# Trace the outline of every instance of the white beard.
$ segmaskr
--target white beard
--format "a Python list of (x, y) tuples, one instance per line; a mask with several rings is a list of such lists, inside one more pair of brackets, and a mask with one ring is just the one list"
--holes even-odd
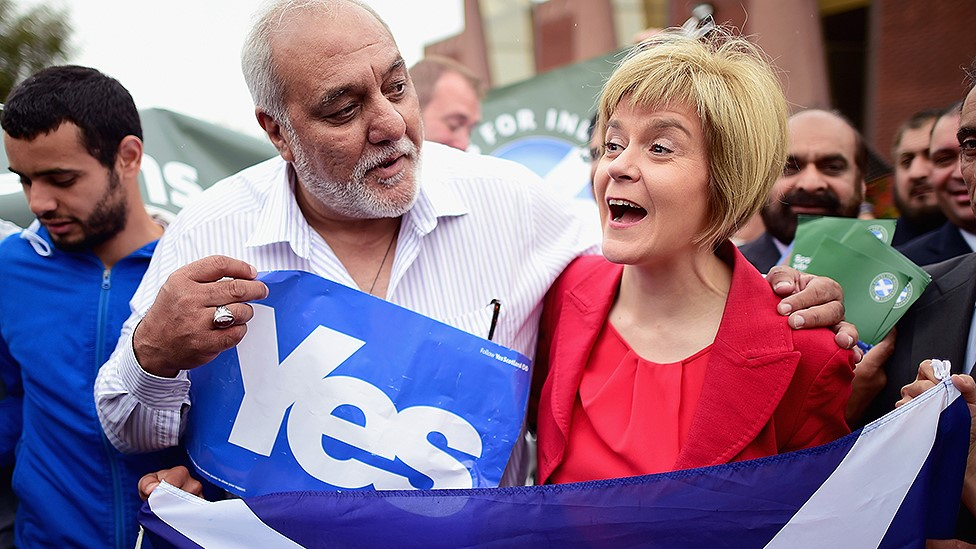
[[(348, 182), (339, 182), (323, 177), (314, 170), (302, 142), (293, 131), (287, 128), (294, 160), (292, 164), (299, 181), (312, 196), (336, 212), (347, 217), (361, 219), (395, 218), (401, 216), (411, 209), (419, 194), (419, 183), (421, 156), (418, 147), (405, 136), (394, 144), (366, 152), (358, 161)], [(386, 160), (395, 155), (405, 155), (413, 161), (413, 169), (389, 179), (378, 179), (379, 188), (370, 187), (365, 180), (367, 172), (383, 164)]]

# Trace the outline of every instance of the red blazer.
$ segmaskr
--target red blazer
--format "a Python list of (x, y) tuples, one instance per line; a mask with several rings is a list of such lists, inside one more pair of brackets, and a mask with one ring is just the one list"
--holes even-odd
[[(792, 330), (776, 309), (779, 300), (760, 273), (728, 242), (721, 247), (719, 255), (733, 267), (732, 280), (723, 316), (712, 348), (700, 399), (685, 443), (673, 468), (678, 470), (752, 459), (824, 444), (849, 433), (844, 414), (850, 394), (854, 363), (853, 352), (839, 348), (828, 329)], [(585, 363), (607, 317), (619, 286), (623, 267), (596, 256), (579, 258), (567, 268), (548, 293), (542, 319), (529, 415), (536, 418), (538, 441), (538, 482), (544, 484), (563, 459), (574, 405)]]

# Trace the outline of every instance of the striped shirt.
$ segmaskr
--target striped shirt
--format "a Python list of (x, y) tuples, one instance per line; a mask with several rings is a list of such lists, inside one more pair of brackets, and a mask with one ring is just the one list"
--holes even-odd
[[(473, 334), (486, 338), (492, 317), (492, 299), (502, 303), (493, 341), (533, 357), (543, 298), (550, 285), (572, 259), (584, 253), (599, 253), (592, 233), (567, 203), (549, 192), (538, 177), (520, 165), (489, 157), (470, 154), (432, 143), (424, 143), (421, 188), (416, 204), (402, 219), (387, 297), (389, 301)], [(251, 263), (258, 271), (304, 270), (356, 289), (356, 284), (322, 237), (307, 224), (295, 200), (293, 171), (279, 156), (216, 183), (179, 214), (160, 241), (148, 271), (131, 302), (133, 314), (124, 325), (117, 349), (100, 371), (94, 389), (100, 421), (110, 441), (123, 452), (143, 452), (177, 445), (190, 404), (186, 371), (173, 378), (159, 378), (144, 371), (135, 359), (131, 335), (170, 273), (193, 260), (220, 253)]]

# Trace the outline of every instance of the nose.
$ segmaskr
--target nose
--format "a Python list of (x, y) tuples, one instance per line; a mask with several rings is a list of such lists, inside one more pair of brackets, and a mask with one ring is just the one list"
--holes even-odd
[(828, 186), (815, 164), (811, 162), (806, 165), (796, 174), (795, 181), (795, 186), (811, 193), (826, 190)]
[(463, 151), (467, 149), (470, 143), (470, 129), (462, 127), (453, 132), (448, 145)]
[(613, 181), (620, 182), (630, 182), (639, 179), (639, 171), (636, 164), (633, 160), (632, 155), (637, 153), (632, 153), (630, 148), (625, 148), (606, 164), (608, 174)]
[(908, 173), (908, 177), (913, 180), (924, 179), (930, 175), (931, 169), (931, 161), (925, 156), (921, 154), (917, 154), (912, 160), (909, 166)]
[(35, 216), (40, 217), (57, 209), (57, 201), (54, 194), (49, 187), (41, 183), (35, 182), (30, 185), (24, 185), (25, 198), (26, 198), (31, 211)]
[(461, 131), (456, 131), (451, 133), (449, 137), (445, 140), (443, 144), (459, 150), (466, 151), (470, 142), (469, 135)]
[(959, 158), (958, 153), (957, 155), (954, 167), (951, 173), (952, 178), (962, 182), (963, 179), (961, 167), (961, 162)]
[(373, 115), (368, 132), (368, 140), (373, 144), (380, 144), (399, 141), (406, 134), (406, 124), (405, 119), (398, 109), (403, 107), (383, 96), (377, 100), (373, 109)]

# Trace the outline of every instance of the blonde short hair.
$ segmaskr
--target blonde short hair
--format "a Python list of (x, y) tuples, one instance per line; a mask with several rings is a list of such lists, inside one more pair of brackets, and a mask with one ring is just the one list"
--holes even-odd
[(713, 247), (733, 235), (766, 201), (771, 187), (783, 170), (787, 153), (787, 103), (773, 67), (759, 48), (740, 36), (735, 36), (727, 29), (717, 27), (701, 38), (691, 37), (679, 29), (669, 29), (636, 46), (619, 64), (605, 85), (599, 102), (597, 131), (604, 132), (618, 104), (624, 99), (634, 106), (655, 108), (680, 104), (695, 109), (702, 124), (709, 163), (708, 226), (696, 239), (701, 245)]

